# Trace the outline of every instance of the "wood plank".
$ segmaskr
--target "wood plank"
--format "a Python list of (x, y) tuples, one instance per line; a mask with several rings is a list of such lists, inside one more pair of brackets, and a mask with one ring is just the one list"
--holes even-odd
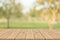
[(37, 40), (44, 40), (45, 39), (39, 31), (40, 30), (35, 29), (33, 30), (34, 34), (34, 39)]
[(0, 38), (1, 36), (2, 35), (8, 31), (10, 31), (5, 29), (0, 29)]
[(17, 29), (13, 29), (12, 31), (11, 29), (11, 34), (8, 33), (8, 35), (7, 39), (9, 39), (14, 40), (15, 38), (18, 34), (20, 30), (20, 29), (15, 30)]
[(59, 33), (60, 35), (60, 30), (58, 29), (54, 30), (55, 33)]
[(43, 37), (44, 35), (45, 40), (52, 39), (54, 39), (47, 33), (48, 31), (44, 29), (45, 30), (39, 30), (41, 33)]
[(12, 30), (8, 29), (6, 30), (0, 33), (3, 33), (0, 35), (0, 39), (6, 39), (9, 35), (9, 33), (10, 35)]
[(20, 40), (25, 39), (26, 35), (26, 30), (25, 29), (21, 29), (15, 38), (15, 40), (19, 40), (18, 39)]
[[(60, 35), (59, 34), (54, 32), (54, 30), (43, 30), (43, 32), (44, 32), (50, 36), (52, 38), (48, 38), (50, 39), (53, 38), (51, 39), (56, 40), (60, 39)], [(48, 39), (47, 37), (46, 39)]]
[(0, 39), (7, 39), (5, 40), (10, 39), (14, 40), (21, 39), (21, 40), (24, 39), (25, 40), (26, 38), (26, 40), (31, 39), (35, 40), (33, 39), (37, 40), (39, 39), (42, 40), (46, 40), (51, 39), (55, 40), (56, 38), (56, 40), (60, 39), (60, 30), (54, 30), (42, 29), (0, 29)]
[(4, 32), (6, 30), (0, 29), (0, 34)]
[(9, 30), (0, 30), (0, 38), (1, 40), (1, 36)]
[(59, 38), (60, 40), (60, 30), (54, 30), (54, 32)]
[(27, 29), (26, 32), (26, 39), (29, 40), (33, 40), (34, 39), (34, 35), (32, 29)]
[(52, 36), (53, 39), (58, 39), (56, 40), (60, 39), (60, 33), (57, 31), (51, 30), (53, 31), (48, 31), (47, 33), (51, 36)]

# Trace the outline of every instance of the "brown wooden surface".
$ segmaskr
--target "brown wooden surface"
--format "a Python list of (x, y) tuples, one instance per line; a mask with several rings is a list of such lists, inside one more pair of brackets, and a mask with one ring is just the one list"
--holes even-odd
[(53, 30), (45, 29), (0, 29), (0, 40), (23, 40), (21, 39), (26, 40), (24, 39), (29, 40), (46, 40), (51, 39), (56, 40), (54, 39), (58, 40), (59, 39), (60, 40), (60, 29)]

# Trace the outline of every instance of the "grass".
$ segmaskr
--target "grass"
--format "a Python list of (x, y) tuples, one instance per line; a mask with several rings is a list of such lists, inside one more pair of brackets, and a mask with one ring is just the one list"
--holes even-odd
[(0, 22), (0, 28), (6, 28), (7, 27), (7, 23), (6, 22), (2, 22), (1, 24)]
[(54, 29), (58, 29), (56, 28), (60, 29), (60, 23), (56, 23), (58, 24), (54, 24), (53, 27)]
[(31, 22), (23, 22), (15, 23), (17, 22), (13, 23), (10, 23), (10, 27), (13, 28), (48, 28), (48, 27), (47, 23), (37, 23), (33, 22), (35, 23)]
[[(9, 27), (12, 28), (41, 28), (45, 29), (48, 28), (48, 23), (46, 22), (29, 22), (25, 21), (27, 22), (20, 21), (16, 22), (14, 21), (10, 21), (9, 23)], [(0, 24), (0, 28), (7, 28), (8, 27), (7, 24), (8, 26), (7, 22), (3, 23), (5, 22), (1, 23)], [(54, 24), (53, 27), (54, 29), (59, 28), (60, 28), (60, 23), (56, 23), (58, 24)]]

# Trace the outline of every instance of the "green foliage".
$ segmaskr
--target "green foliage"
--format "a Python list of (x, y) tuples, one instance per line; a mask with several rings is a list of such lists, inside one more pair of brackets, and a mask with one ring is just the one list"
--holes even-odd
[[(3, 6), (1, 7), (0, 8), (0, 17), (6, 17), (4, 18), (8, 17), (12, 17), (11, 16), (17, 17), (17, 18), (22, 16), (22, 12), (21, 11), (22, 9), (20, 4), (19, 3), (15, 3), (15, 0), (11, 1), (13, 0), (9, 0), (9, 3), (3, 2)], [(4, 9), (3, 10), (3, 8), (4, 8)]]
[(8, 16), (6, 14), (6, 10), (3, 9), (3, 7), (0, 7), (0, 18)]
[(33, 12), (29, 15), (32, 17), (35, 17), (35, 12)]

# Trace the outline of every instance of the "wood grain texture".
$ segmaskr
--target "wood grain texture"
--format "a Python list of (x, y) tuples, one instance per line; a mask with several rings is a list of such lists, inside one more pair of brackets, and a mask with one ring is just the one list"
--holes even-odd
[(42, 29), (0, 29), (0, 40), (46, 40), (51, 39), (55, 40), (56, 38), (56, 40), (60, 39), (60, 29), (58, 30), (54, 30)]

